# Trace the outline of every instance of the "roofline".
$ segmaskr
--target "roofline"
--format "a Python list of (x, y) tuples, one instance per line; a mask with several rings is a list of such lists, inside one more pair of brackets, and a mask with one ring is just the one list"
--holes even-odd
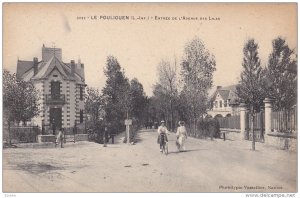
[[(83, 77), (79, 74), (76, 72), (76, 69), (74, 73), (76, 74), (81, 78), (85, 79), (85, 77)], [(71, 69), (67, 64), (68, 63), (66, 63), (62, 61), (61, 62), (67, 66), (67, 67)], [(77, 65), (77, 64), (76, 63), (76, 65)]]

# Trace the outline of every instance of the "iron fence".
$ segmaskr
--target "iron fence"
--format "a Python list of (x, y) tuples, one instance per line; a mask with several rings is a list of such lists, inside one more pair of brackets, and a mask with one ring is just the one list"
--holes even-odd
[(219, 123), (220, 127), (221, 128), (238, 129), (240, 129), (240, 116), (238, 115), (233, 115), (235, 116), (223, 117), (218, 117), (217, 119)]
[(289, 133), (293, 133), (297, 132), (297, 109), (296, 107), (290, 110), (274, 111), (273, 111), (271, 115), (271, 128), (273, 132), (278, 132)]

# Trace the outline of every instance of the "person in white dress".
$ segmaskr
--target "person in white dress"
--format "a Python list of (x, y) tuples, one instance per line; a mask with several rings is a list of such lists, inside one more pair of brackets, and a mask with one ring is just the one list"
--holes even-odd
[(177, 139), (176, 144), (178, 151), (185, 150), (185, 142), (187, 138), (187, 131), (183, 121), (180, 121), (179, 123), (179, 127), (177, 129), (176, 135)]
[(159, 126), (157, 131), (158, 133), (158, 139), (157, 143), (160, 144), (160, 152), (162, 152), (161, 141), (161, 136), (159, 135), (164, 134), (165, 134), (166, 142), (168, 142), (168, 140), (167, 136), (169, 133), (167, 127), (165, 125), (165, 121), (161, 121), (161, 126)]

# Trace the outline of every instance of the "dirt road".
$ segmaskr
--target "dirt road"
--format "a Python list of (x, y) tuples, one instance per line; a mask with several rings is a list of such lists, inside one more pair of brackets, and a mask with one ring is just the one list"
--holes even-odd
[(155, 131), (140, 131), (138, 142), (134, 145), (127, 145), (122, 143), (110, 144), (106, 147), (92, 142), (67, 143), (64, 148), (16, 148), (3, 150), (3, 192), (10, 192), (295, 192), (297, 183), (297, 154), (269, 147), (262, 144), (257, 143), (257, 151), (251, 151), (251, 142), (244, 141), (202, 140), (191, 138), (187, 138), (186, 152), (177, 152), (175, 146), (175, 134), (170, 134), (169, 139), (169, 156), (162, 155), (156, 142), (157, 135)]

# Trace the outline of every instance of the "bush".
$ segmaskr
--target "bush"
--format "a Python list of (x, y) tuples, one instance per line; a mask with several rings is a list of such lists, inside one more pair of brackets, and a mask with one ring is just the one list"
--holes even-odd
[[(195, 132), (189, 132), (189, 136), (191, 136), (197, 138), (206, 138), (208, 137), (212, 139), (215, 138), (219, 138), (220, 136), (220, 128), (219, 124), (217, 120), (213, 118), (208, 118), (197, 122), (197, 131)], [(190, 131), (189, 129), (188, 131)]]

